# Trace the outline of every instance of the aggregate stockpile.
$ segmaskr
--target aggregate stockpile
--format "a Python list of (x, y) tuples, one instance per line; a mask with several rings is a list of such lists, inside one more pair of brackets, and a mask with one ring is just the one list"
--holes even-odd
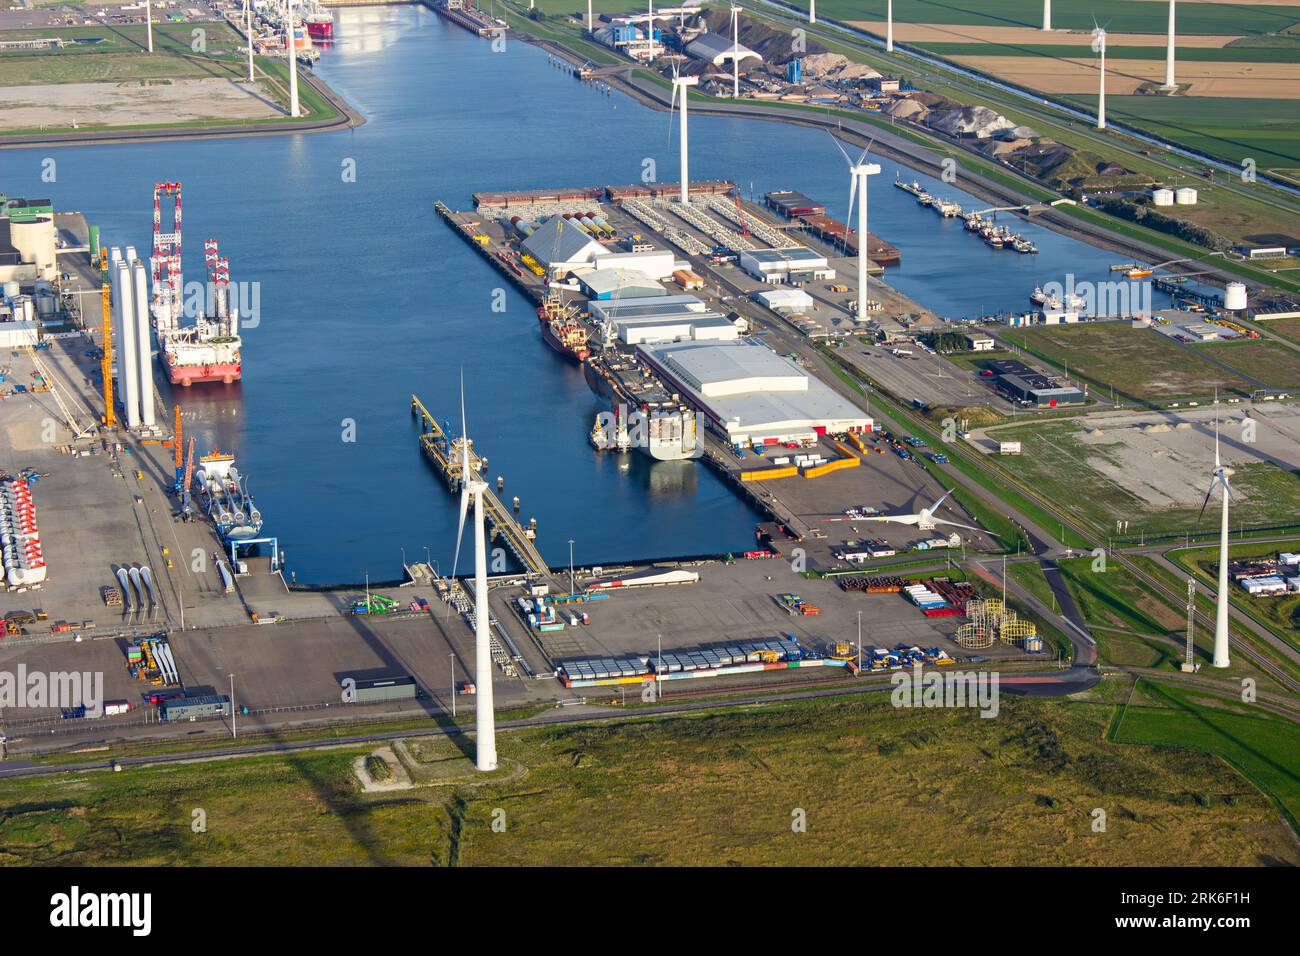
[(11, 586), (19, 586), (37, 584), (45, 581), (47, 570), (37, 525), (36, 511), (28, 481), (22, 478), (7, 478), (0, 486), (0, 549), (3, 555), (5, 581)]

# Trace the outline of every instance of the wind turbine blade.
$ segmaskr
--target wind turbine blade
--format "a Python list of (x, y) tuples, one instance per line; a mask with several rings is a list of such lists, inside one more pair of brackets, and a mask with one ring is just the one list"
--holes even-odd
[(857, 165), (862, 165), (865, 161), (874, 143), (874, 137), (871, 137), (857, 160)]
[(977, 532), (984, 533), (985, 529), (980, 528), (946, 520), (934, 518), (936, 519), (932, 519), (936, 525), (941, 524), (973, 531)]
[(1229, 499), (1235, 504), (1237, 500), (1236, 496), (1231, 487), (1226, 477), (1220, 479)]
[(453, 563), (452, 580), (455, 580), (465, 523), (468, 515), (469, 505), (469, 496), (468, 485), (462, 481), (462, 486), (460, 506), (460, 513), (456, 546)]
[(836, 137), (828, 131), (828, 134), (837, 148), (843, 156), (847, 164), (852, 167), (853, 163), (846, 150)]
[(1216, 472), (1221, 466), (1219, 440), (1219, 427), (1217, 415), (1216, 414), (1215, 421), (1215, 466)]
[(1213, 492), (1215, 485), (1215, 479), (1212, 478), (1211, 482), (1207, 491), (1198, 515), (1198, 522), (1200, 521), (1208, 504), (1208, 502)]
[(950, 489), (928, 509), (932, 515), (935, 513), (943, 502), (951, 495), (954, 489)]

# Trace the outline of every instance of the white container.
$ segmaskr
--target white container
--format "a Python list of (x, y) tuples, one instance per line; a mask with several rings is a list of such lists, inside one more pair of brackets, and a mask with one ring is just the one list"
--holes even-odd
[(1247, 309), (1247, 293), (1246, 286), (1239, 282), (1229, 282), (1226, 287), (1224, 297), (1224, 309), (1231, 311), (1241, 311)]
[(1191, 205), (1195, 205), (1198, 201), (1198, 191), (1190, 187), (1181, 187), (1175, 191), (1175, 199), (1178, 204)]
[(1158, 206), (1172, 206), (1175, 202), (1175, 191), (1166, 187), (1161, 187), (1152, 190), (1151, 196), (1153, 205)]

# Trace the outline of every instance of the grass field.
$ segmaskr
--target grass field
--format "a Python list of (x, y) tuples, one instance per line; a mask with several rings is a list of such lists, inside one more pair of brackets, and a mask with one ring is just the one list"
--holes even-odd
[(1198, 351), (1253, 377), (1274, 388), (1300, 388), (1300, 353), (1280, 343), (1262, 340), (1234, 340), (1230, 341), (1192, 346)]
[[(350, 767), (371, 748), (0, 782), (0, 861), (10, 864), (346, 865), (350, 864), (469, 865), (609, 864), (972, 865), (1250, 865), (1300, 857), (1274, 806), (1251, 783), (1215, 757), (1189, 750), (1111, 744), (1104, 739), (1115, 705), (1004, 698), (997, 720), (950, 710), (895, 710), (883, 696), (768, 705), (737, 712), (525, 731), (500, 737), (501, 769), (492, 781), (475, 785), (456, 746), (444, 741), (411, 741), (408, 768), (421, 787), (363, 795)], [(1252, 744), (1274, 723), (1193, 705), (1187, 707), (1215, 727), (1231, 716), (1231, 734)], [(1117, 738), (1155, 731), (1135, 706), (1118, 725)], [(1242, 762), (1284, 800), (1292, 796), (1267, 766)], [(1092, 809), (1101, 806), (1111, 818), (1105, 834), (1091, 832)], [(1196, 742), (1213, 750), (1227, 744), (1206, 730)], [(807, 832), (792, 832), (794, 811), (806, 813)], [(190, 828), (196, 808), (206, 814), (205, 832)]]
[(1122, 322), (1096, 322), (1056, 326), (1044, 326), (1015, 330), (1012, 336), (1016, 343), (1060, 368), (1068, 365), (1071, 375), (1087, 381), (1108, 395), (1113, 386), (1117, 397), (1139, 403), (1174, 401), (1186, 398), (1212, 395), (1216, 387), (1220, 392), (1248, 396), (1256, 387), (1244, 378), (1230, 373), (1199, 357), (1197, 353), (1150, 329), (1133, 328)]
[(1300, 317), (1285, 319), (1268, 320), (1257, 322), (1260, 328), (1265, 329), (1299, 344), (1300, 344)]
[[(1215, 700), (1185, 689), (1143, 682), (1143, 704), (1127, 707), (1110, 731), (1109, 738), (1117, 742), (1161, 745), (1176, 748), (1193, 747), (1200, 751), (1216, 754), (1248, 776), (1282, 811), (1294, 829), (1300, 816), (1300, 774), (1297, 770), (1297, 756), (1300, 752), (1300, 728), (1294, 722), (1245, 706), (1229, 708)], [(1201, 803), (1205, 795), (1195, 794), (1196, 803)]]

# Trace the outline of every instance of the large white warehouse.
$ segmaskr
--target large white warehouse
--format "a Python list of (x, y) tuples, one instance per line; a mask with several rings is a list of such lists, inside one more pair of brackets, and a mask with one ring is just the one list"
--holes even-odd
[(811, 439), (820, 434), (872, 430), (874, 421), (863, 411), (758, 340), (746, 339), (732, 342), (700, 342), (638, 346), (638, 351), (650, 367), (707, 418), (711, 427), (733, 443), (753, 441), (771, 444), (780, 442)]
[(830, 269), (827, 258), (806, 247), (798, 246), (788, 248), (759, 250), (740, 252), (739, 265), (753, 277), (767, 283), (777, 284), (794, 280), (798, 281), (802, 275), (812, 279), (834, 278), (834, 271)]

